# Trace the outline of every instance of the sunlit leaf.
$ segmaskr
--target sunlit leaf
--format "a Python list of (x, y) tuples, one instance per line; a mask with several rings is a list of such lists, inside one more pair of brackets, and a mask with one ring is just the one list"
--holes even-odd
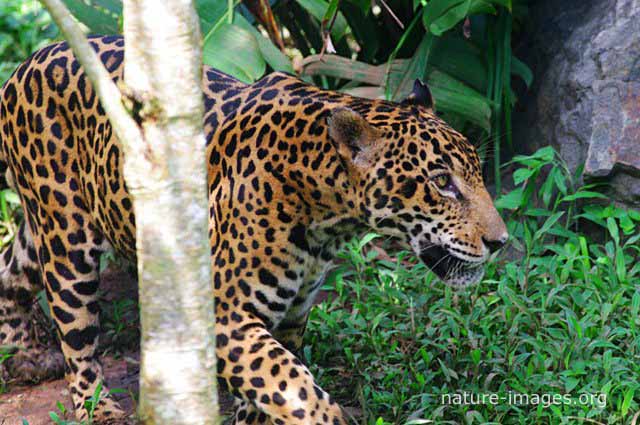
[(203, 62), (208, 65), (227, 73), (247, 83), (253, 82), (263, 75), (266, 68), (266, 64), (255, 36), (249, 31), (234, 24), (222, 23), (215, 28), (207, 35), (203, 47)]
[(499, 197), (495, 202), (496, 208), (503, 209), (507, 209), (514, 210), (519, 208), (522, 206), (523, 198), (523, 189), (524, 188), (520, 187), (506, 194)]
[(624, 398), (620, 408), (622, 416), (624, 417), (626, 416), (628, 412), (635, 393), (636, 389), (635, 387), (631, 387), (626, 390), (624, 394)]

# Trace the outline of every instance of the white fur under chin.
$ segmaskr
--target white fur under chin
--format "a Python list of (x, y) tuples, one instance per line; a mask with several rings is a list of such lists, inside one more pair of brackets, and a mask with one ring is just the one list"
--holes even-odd
[(478, 265), (478, 266), (467, 269), (463, 272), (451, 277), (447, 277), (444, 279), (440, 279), (447, 285), (459, 289), (469, 287), (477, 284), (481, 281), (484, 276), (485, 271), (483, 265)]

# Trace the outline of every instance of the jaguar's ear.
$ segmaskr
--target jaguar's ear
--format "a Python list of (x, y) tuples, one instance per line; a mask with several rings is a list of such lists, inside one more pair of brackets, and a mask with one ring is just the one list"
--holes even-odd
[(348, 151), (350, 154), (355, 155), (362, 151), (366, 150), (379, 136), (377, 130), (373, 127), (358, 113), (348, 108), (341, 107), (333, 110), (330, 114), (327, 120), (329, 136), (336, 145), (340, 153)]
[(433, 99), (430, 91), (427, 85), (418, 79), (414, 81), (413, 91), (400, 103), (406, 105), (417, 105), (422, 106), (428, 109), (435, 109)]

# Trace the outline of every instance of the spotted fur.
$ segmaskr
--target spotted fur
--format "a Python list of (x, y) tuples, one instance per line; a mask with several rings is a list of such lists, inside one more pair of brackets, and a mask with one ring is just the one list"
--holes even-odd
[[(308, 312), (335, 255), (345, 241), (367, 229), (391, 236), (413, 249), (444, 281), (458, 286), (479, 281), (489, 250), (506, 239), (505, 227), (483, 185), (478, 157), (467, 140), (432, 113), (428, 88), (419, 84), (404, 104), (358, 98), (313, 87), (288, 74), (274, 73), (249, 86), (208, 67), (202, 75), (206, 110), (204, 125), (207, 142), (211, 261), (214, 287), (219, 380), (239, 399), (235, 424), (346, 424), (345, 415), (316, 382), (294, 353), (300, 349)], [(135, 259), (135, 216), (122, 173), (122, 154), (119, 143), (89, 81), (65, 42), (41, 49), (19, 67), (0, 92), (0, 136), (7, 181), (19, 192), (27, 225), (22, 225), (12, 246), (4, 253), (0, 281), (0, 342), (25, 348), (8, 366), (9, 372), (28, 380), (46, 379), (60, 371), (61, 360), (37, 346), (32, 340), (29, 317), (30, 300), (43, 284), (61, 342), (66, 374), (78, 419), (87, 418), (84, 405), (103, 375), (96, 353), (98, 330), (98, 263), (101, 253), (113, 249), (131, 260)], [(124, 51), (121, 37), (99, 37), (89, 40), (115, 81), (122, 80)], [(100, 421), (123, 415), (115, 400), (104, 396), (95, 414)]]

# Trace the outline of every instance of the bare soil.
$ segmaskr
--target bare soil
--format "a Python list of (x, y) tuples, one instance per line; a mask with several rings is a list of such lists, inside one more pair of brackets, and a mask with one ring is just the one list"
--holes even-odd
[[(73, 416), (71, 405), (71, 400), (65, 379), (60, 379), (31, 386), (19, 386), (11, 387), (9, 392), (0, 396), (0, 425), (22, 425), (25, 419), (30, 425), (47, 425), (53, 423), (48, 412), (56, 412), (60, 418), (72, 420)], [(123, 388), (137, 395), (137, 383), (138, 376), (136, 364), (132, 369), (129, 362), (122, 358), (117, 360), (112, 357), (105, 357), (103, 361), (106, 381), (110, 388)], [(116, 394), (126, 412), (132, 413), (135, 409), (134, 402), (129, 394)], [(57, 406), (58, 401), (64, 405), (68, 413), (64, 415), (60, 412)]]

